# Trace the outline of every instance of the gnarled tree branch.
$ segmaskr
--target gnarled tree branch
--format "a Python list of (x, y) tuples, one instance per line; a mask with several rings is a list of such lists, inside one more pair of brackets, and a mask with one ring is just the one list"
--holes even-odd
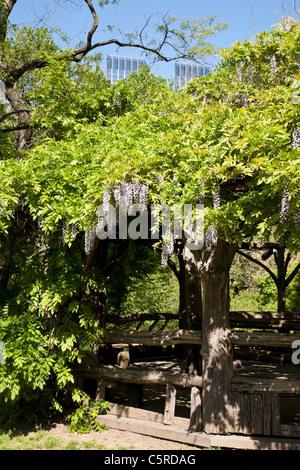
[(238, 250), (237, 253), (249, 260), (255, 263), (261, 267), (268, 272), (268, 273), (271, 277), (277, 286), (278, 283), (278, 280), (274, 273), (263, 263), (258, 260), (247, 254), (241, 250)]

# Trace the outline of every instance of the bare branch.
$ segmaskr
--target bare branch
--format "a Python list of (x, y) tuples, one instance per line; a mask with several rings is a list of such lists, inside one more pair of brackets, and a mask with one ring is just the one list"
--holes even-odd
[(290, 262), (292, 257), (291, 253), (288, 253), (286, 258), (284, 267), (285, 273), (286, 274), (289, 262)]
[(180, 280), (180, 278), (179, 273), (175, 264), (171, 259), (168, 259), (167, 263), (170, 268), (175, 275), (178, 280), (179, 282)]
[[(79, 47), (72, 51), (65, 53), (61, 53), (51, 58), (51, 60), (69, 60), (78, 63), (90, 52), (96, 49), (115, 44), (119, 48), (132, 48), (139, 49), (147, 53), (154, 55), (158, 61), (169, 62), (181, 59), (189, 59), (199, 63), (200, 60), (196, 58), (194, 53), (189, 53), (184, 49), (188, 49), (189, 43), (183, 33), (179, 30), (170, 29), (166, 16), (162, 16), (163, 27), (161, 31), (164, 35), (156, 45), (148, 44), (144, 44), (144, 32), (148, 25), (153, 15), (149, 16), (139, 34), (139, 41), (126, 40), (122, 40), (114, 38), (107, 40), (93, 43), (93, 38), (99, 24), (99, 18), (94, 7), (92, 0), (84, 0), (90, 12), (93, 19), (93, 23), (87, 35), (86, 43), (81, 47)], [(50, 62), (50, 58), (44, 57), (29, 60), (29, 61), (11, 70), (6, 71), (15, 84), (25, 73), (48, 66)], [(162, 50), (164, 46), (168, 47), (174, 52), (173, 56), (163, 54)], [(177, 38), (183, 47), (177, 46), (174, 42)], [(17, 0), (13, 0), (9, 3), (16, 3)]]
[(299, 271), (300, 269), (300, 262), (293, 271), (288, 277), (285, 282), (285, 287), (289, 287), (288, 286), (292, 281), (295, 277)]
[(146, 21), (144, 25), (139, 33), (140, 41), (141, 45), (143, 45), (143, 34), (145, 30), (149, 24), (150, 21), (153, 15), (150, 15), (146, 20)]
[(258, 265), (268, 272), (268, 273), (271, 277), (277, 286), (278, 283), (278, 280), (276, 276), (265, 264), (254, 258), (244, 252), (240, 250), (238, 250), (237, 253), (244, 257), (252, 262), (256, 263)]
[(88, 7), (90, 11), (93, 18), (93, 24), (87, 35), (87, 40), (85, 48), (87, 52), (83, 51), (81, 55), (77, 58), (80, 60), (85, 56), (88, 51), (93, 50), (91, 49), (92, 45), (92, 39), (94, 34), (98, 27), (99, 22), (99, 18), (97, 14), (93, 5), (92, 0), (84, 0)]
[(12, 116), (13, 115), (14, 115), (25, 112), (26, 113), (30, 114), (30, 111), (26, 109), (20, 109), (22, 110), (18, 110), (10, 112), (4, 115), (0, 118), (0, 123), (4, 121), (6, 119)]
[(10, 128), (8, 128), (0, 129), (0, 133), (6, 133), (18, 131), (23, 130), (33, 129), (33, 128), (38, 126), (34, 126), (25, 123), (25, 124)]
[(96, 43), (89, 48), (85, 47), (75, 50), (72, 57), (75, 62), (80, 62), (85, 55), (89, 52), (97, 48), (106, 46), (114, 44), (121, 48), (126, 47), (130, 47), (139, 49), (155, 54), (159, 59), (163, 61), (168, 62), (182, 58), (187, 58), (187, 56), (183, 54), (179, 56), (170, 58), (165, 56), (161, 54), (160, 50), (162, 46), (160, 45), (156, 48), (146, 46), (139, 43), (126, 42), (122, 42), (117, 39), (112, 39), (105, 41)]
[(253, 29), (256, 36), (257, 32), (255, 22), (254, 10), (253, 5), (253, 0), (250, 0), (250, 5), (252, 17), (252, 21)]
[(299, 16), (299, 10), (297, 8), (297, 0), (293, 0), (293, 8), (297, 16), (298, 18)]

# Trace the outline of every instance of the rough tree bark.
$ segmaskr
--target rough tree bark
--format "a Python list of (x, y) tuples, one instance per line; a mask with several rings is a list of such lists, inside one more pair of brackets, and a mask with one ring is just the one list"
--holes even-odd
[[(201, 330), (202, 326), (202, 295), (200, 271), (199, 266), (199, 262), (194, 253), (185, 246), (183, 246), (179, 256), (180, 296), (180, 313), (182, 317), (182, 321), (181, 328), (191, 330)], [(190, 346), (184, 346), (184, 353), (187, 361), (186, 372), (196, 375), (200, 375), (202, 368), (200, 351), (200, 347), (188, 345)]]
[[(168, 260), (168, 265), (176, 276), (179, 284), (179, 313), (180, 317), (179, 324), (179, 329), (190, 330), (201, 330), (202, 326), (202, 294), (199, 261), (193, 252), (181, 242), (177, 242), (177, 247), (176, 251), (178, 260), (178, 268), (173, 261)], [(189, 345), (177, 345), (176, 348), (177, 355), (186, 359), (186, 372), (196, 375), (201, 375), (202, 365), (201, 360), (200, 347)]]
[(230, 428), (230, 416), (228, 411), (230, 404), (230, 387), (233, 369), (232, 348), (230, 339), (229, 308), (229, 270), (237, 249), (237, 245), (230, 245), (218, 237), (217, 243), (204, 247), (200, 254), (201, 260), (201, 270), (203, 293), (202, 338), (202, 344), (203, 412), (203, 428), (205, 432), (213, 434), (226, 434)]
[(18, 129), (16, 151), (22, 151), (28, 149), (30, 146), (32, 135), (32, 128), (28, 124), (30, 119), (31, 113), (16, 91), (14, 87), (6, 83), (6, 96), (9, 102), (11, 107), (18, 117)]

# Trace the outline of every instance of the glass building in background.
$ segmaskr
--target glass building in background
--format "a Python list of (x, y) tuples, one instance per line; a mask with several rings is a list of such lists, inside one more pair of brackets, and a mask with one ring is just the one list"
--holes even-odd
[(128, 77), (132, 71), (136, 71), (142, 66), (147, 65), (145, 61), (142, 59), (123, 57), (111, 55), (107, 55), (106, 62), (106, 76), (108, 81), (109, 79), (111, 83)]
[(187, 64), (175, 62), (175, 87), (178, 88), (185, 86), (190, 80), (194, 78), (198, 78), (202, 76), (210, 74), (210, 67), (208, 66), (193, 64)]

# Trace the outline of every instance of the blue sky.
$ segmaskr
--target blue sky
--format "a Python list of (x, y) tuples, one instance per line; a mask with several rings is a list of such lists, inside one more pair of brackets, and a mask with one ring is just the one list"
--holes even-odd
[[(223, 22), (229, 25), (227, 30), (217, 34), (213, 41), (221, 47), (228, 47), (236, 41), (242, 41), (253, 38), (254, 34), (270, 29), (273, 25), (277, 23), (284, 14), (292, 12), (288, 5), (292, 2), (288, 0), (250, 0), (127, 0), (121, 0), (119, 5), (108, 7), (101, 11), (100, 26), (93, 40), (98, 41), (109, 37), (108, 33), (100, 30), (109, 25), (117, 25), (125, 32), (130, 32), (144, 24), (145, 17), (155, 13), (167, 14), (183, 19), (188, 18), (202, 18), (207, 15), (218, 15), (218, 22)], [(91, 24), (91, 19), (87, 7), (75, 7), (63, 0), (19, 0), (11, 17), (11, 21), (16, 24), (42, 24), (37, 20), (43, 18), (51, 27), (58, 27), (67, 32), (72, 41), (71, 45), (76, 45), (80, 39), (84, 39), (87, 30)], [(100, 50), (105, 54), (117, 54), (132, 57), (139, 57), (138, 50), (128, 49), (116, 50), (115, 46), (109, 46)], [(160, 74), (166, 78), (174, 78), (174, 63), (169, 64), (156, 66), (152, 69), (154, 73)], [(284, 4), (286, 11), (282, 10)], [(95, 0), (95, 6), (99, 3)], [(105, 60), (102, 67), (105, 68)], [(78, 4), (82, 2), (75, 0)]]

